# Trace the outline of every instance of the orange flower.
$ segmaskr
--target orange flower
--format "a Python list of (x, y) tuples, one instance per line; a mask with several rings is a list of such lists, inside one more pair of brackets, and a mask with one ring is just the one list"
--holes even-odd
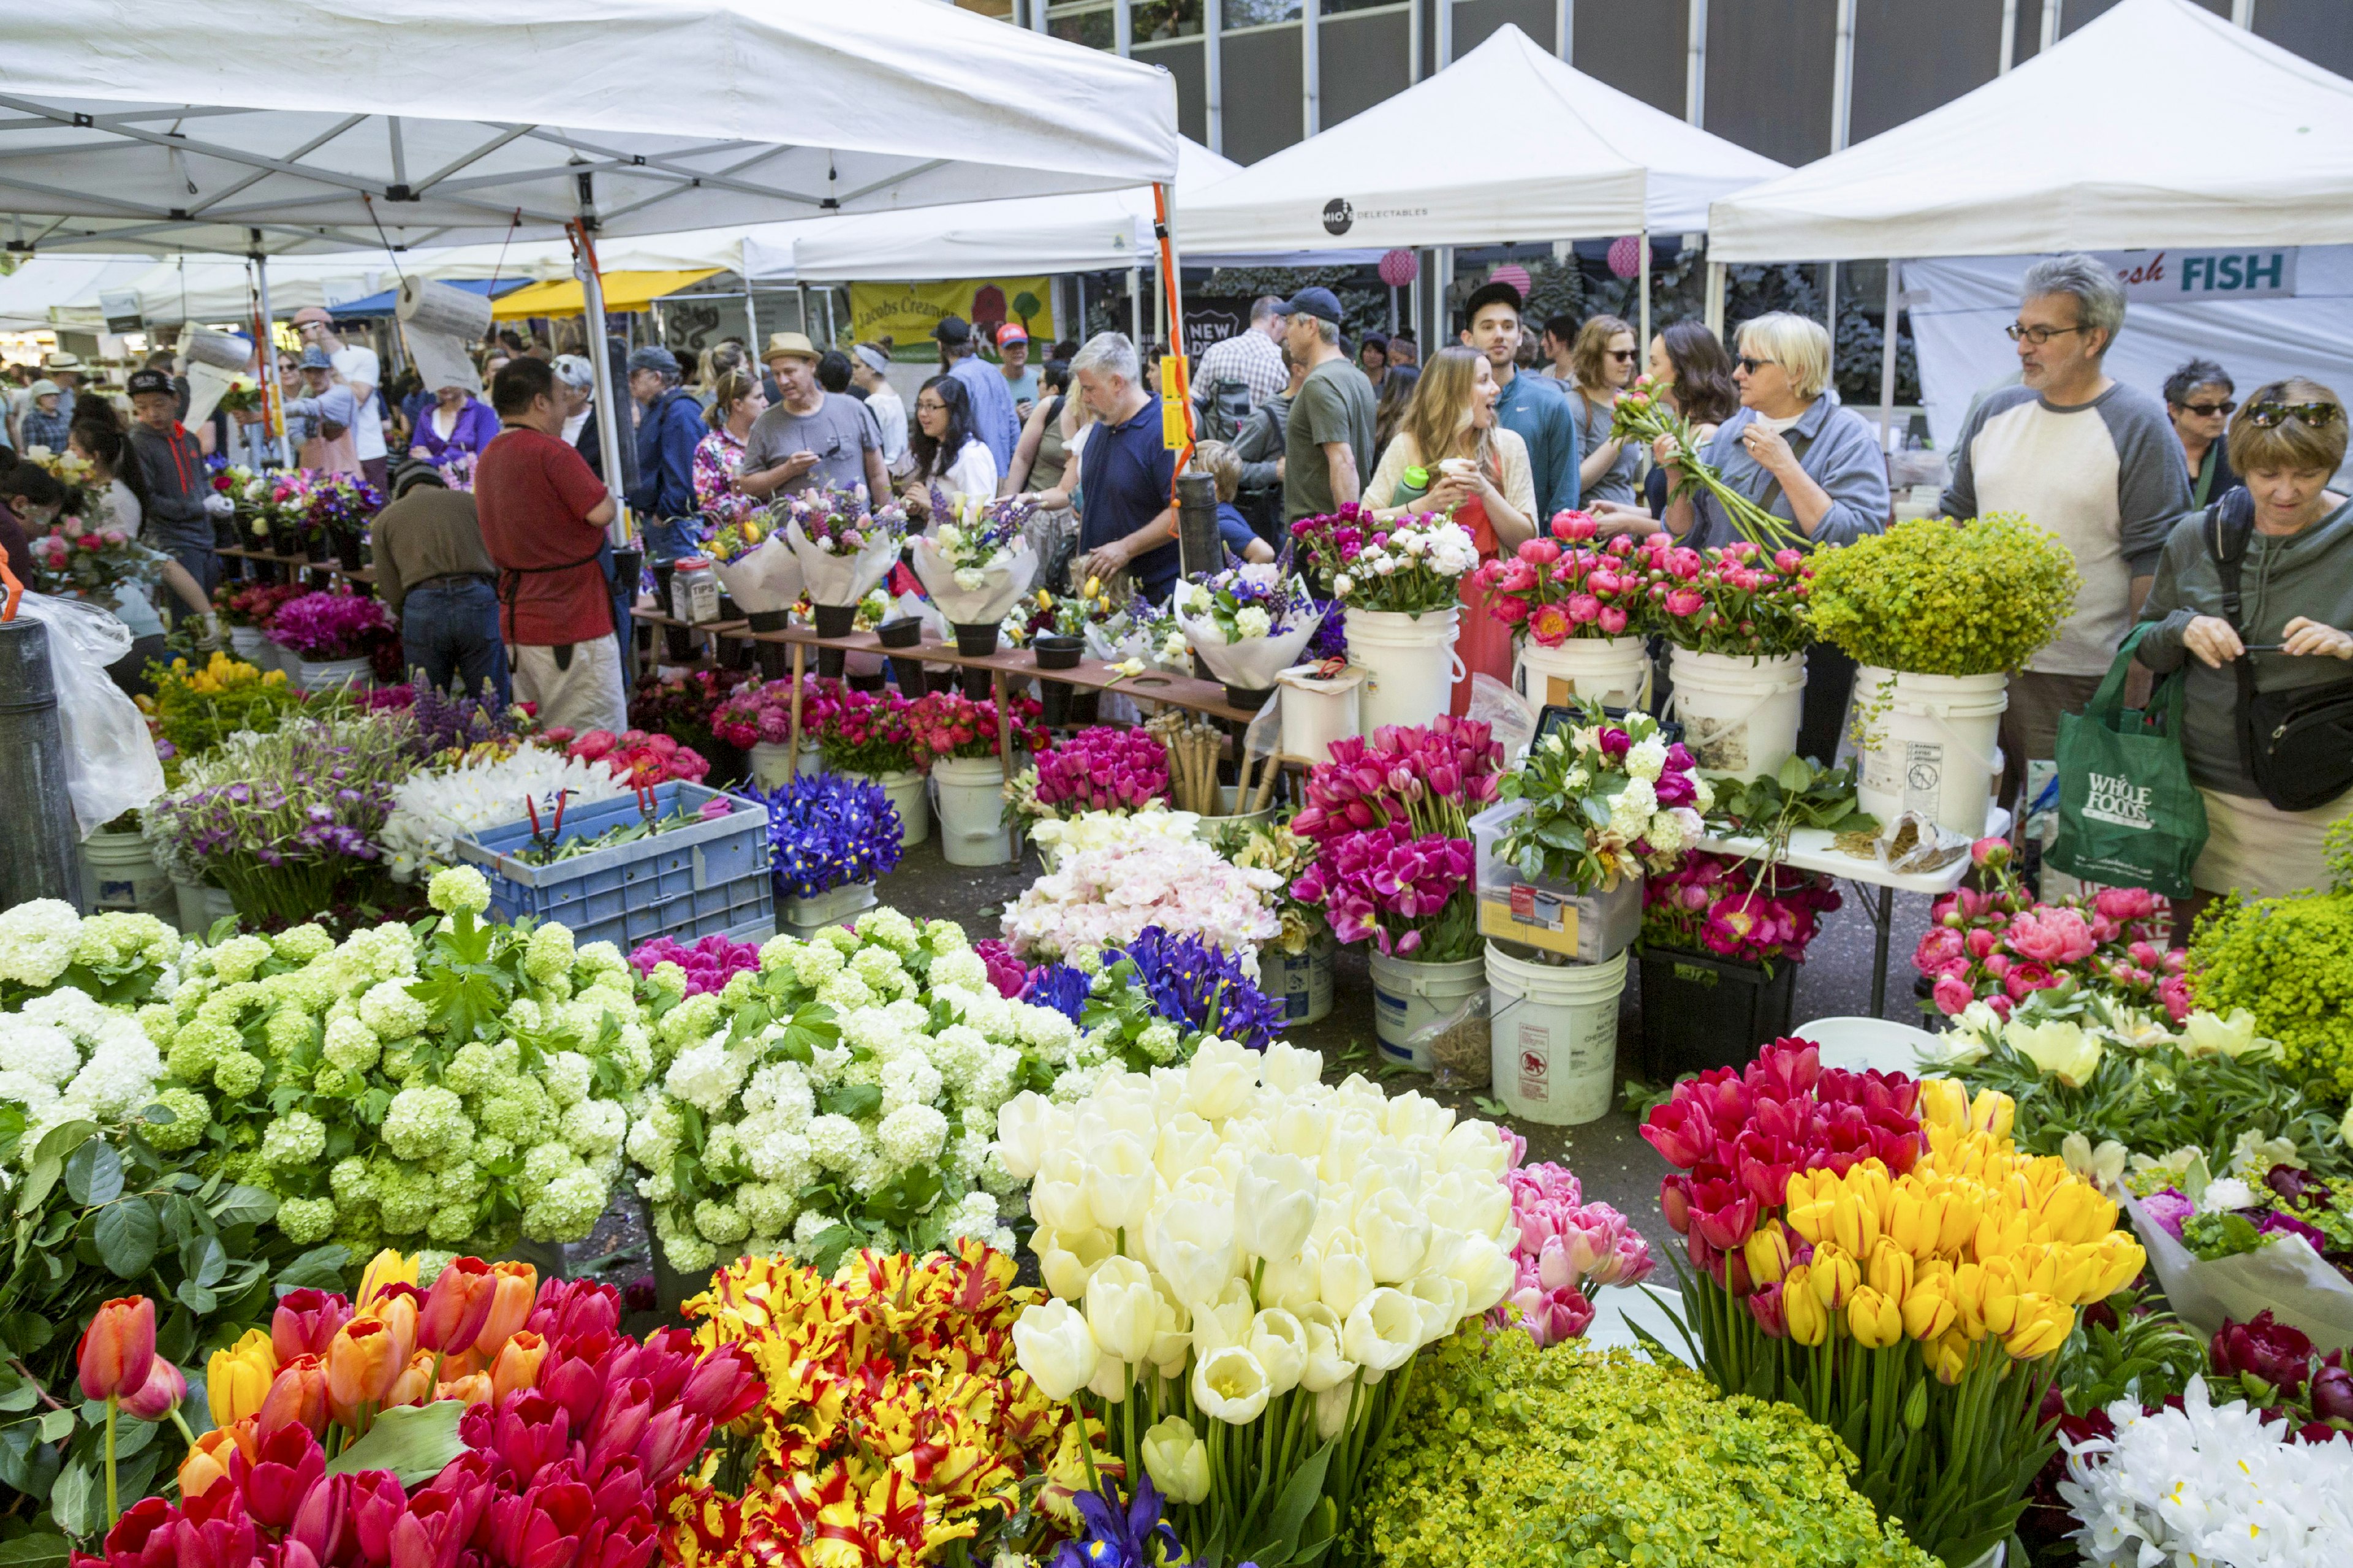
[(491, 1266), (495, 1283), (493, 1302), (487, 1321), (474, 1342), (474, 1348), (480, 1352), (486, 1364), (491, 1364), (507, 1342), (523, 1326), (535, 1302), (537, 1285), (535, 1268), (527, 1262), (502, 1261)]
[(78, 1356), (80, 1384), (85, 1397), (94, 1401), (136, 1394), (146, 1384), (155, 1355), (155, 1317), (153, 1304), (144, 1296), (107, 1300), (93, 1316), (80, 1341)]
[(434, 1396), (436, 1384), (434, 1364), (437, 1357), (431, 1351), (418, 1351), (396, 1378), (382, 1402), (385, 1408), (424, 1404)]
[(419, 1347), (419, 1328), (422, 1297), (414, 1285), (399, 1285), (392, 1288), (378, 1299), (373, 1313), (392, 1337), (396, 1365), (404, 1366)]
[(436, 1398), (461, 1400), (470, 1406), (490, 1405), (493, 1402), (495, 1392), (491, 1374), (477, 1372), (458, 1379), (444, 1381), (438, 1384)]
[(495, 1298), (496, 1281), (490, 1266), (475, 1257), (452, 1259), (441, 1271), (426, 1295), (418, 1318), (417, 1342), (422, 1349), (438, 1352), (454, 1352), (470, 1348), (486, 1326)]
[(201, 1435), (185, 1457), (177, 1474), (183, 1500), (191, 1502), (203, 1496), (216, 1481), (229, 1474), (231, 1450), (241, 1451), (250, 1464), (259, 1452), (255, 1420), (249, 1417), (227, 1426), (215, 1428)]
[(502, 1402), (512, 1391), (535, 1387), (540, 1370), (548, 1348), (543, 1336), (531, 1331), (521, 1331), (512, 1335), (499, 1355), (491, 1375), (496, 1399)]
[(329, 1407), (327, 1372), (323, 1359), (314, 1354), (302, 1354), (280, 1368), (254, 1418), (257, 1437), (264, 1438), (290, 1423), (305, 1426), (317, 1436), (324, 1434), (328, 1422)]
[(326, 1398), (328, 1412), (335, 1423), (357, 1430), (362, 1405), (382, 1405), (406, 1364), (406, 1352), (383, 1321), (363, 1316), (344, 1324), (331, 1342), (326, 1359)]

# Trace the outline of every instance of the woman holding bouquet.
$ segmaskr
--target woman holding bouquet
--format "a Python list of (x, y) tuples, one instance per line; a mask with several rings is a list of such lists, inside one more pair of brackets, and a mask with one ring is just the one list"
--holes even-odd
[[(1363, 496), (1363, 505), (1385, 523), (1410, 514), (1445, 513), (1471, 532), (1484, 563), (1535, 536), (1537, 511), (1527, 449), (1520, 436), (1497, 423), (1495, 409), (1499, 390), (1486, 356), (1468, 347), (1450, 344), (1435, 353), (1424, 366), (1401, 427), (1385, 449)], [(1487, 613), (1484, 593), (1465, 574), (1456, 649), (1465, 672), (1453, 689), (1451, 710), (1467, 712), (1472, 677), (1483, 672), (1509, 685), (1514, 659), (1511, 627)]]

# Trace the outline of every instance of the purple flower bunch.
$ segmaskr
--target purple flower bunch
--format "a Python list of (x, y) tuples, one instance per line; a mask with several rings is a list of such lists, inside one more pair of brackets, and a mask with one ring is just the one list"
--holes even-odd
[(1095, 726), (1078, 732), (1056, 750), (1039, 758), (1036, 797), (1039, 805), (1077, 812), (1101, 810), (1132, 812), (1170, 798), (1171, 783), (1166, 751), (1160, 740), (1142, 729), (1115, 726)]
[[(1187, 1036), (1205, 1031), (1261, 1051), (1273, 1040), (1284, 1017), (1283, 1003), (1260, 991), (1242, 971), (1240, 961), (1196, 935), (1174, 934), (1157, 926), (1147, 928), (1125, 947), (1104, 952), (1105, 969), (1116, 978), (1130, 980), (1150, 998), (1155, 1012)], [(1033, 973), (1031, 989), (1038, 989), (1039, 981)]]
[(359, 475), (341, 473), (319, 476), (311, 489), (302, 521), (306, 534), (331, 537), (363, 533), (367, 522), (383, 505), (383, 495)]
[(517, 710), (499, 705), (494, 694), (451, 695), (425, 684), (417, 684), (409, 706), (418, 727), (418, 754), (429, 757), (450, 752), (466, 752), (477, 745), (507, 742), (518, 738)]
[(733, 941), (722, 933), (712, 933), (687, 946), (666, 935), (650, 940), (630, 953), (629, 962), (640, 975), (650, 976), (658, 964), (667, 962), (675, 963), (686, 973), (688, 997), (721, 991), (735, 973), (757, 971), (760, 952), (755, 944)]
[(364, 657), (377, 639), (394, 629), (383, 602), (345, 592), (317, 592), (299, 595), (280, 606), (269, 625), (271, 638), (306, 660), (320, 662)]
[(1322, 606), (1323, 616), (1316, 631), (1310, 640), (1304, 657), (1310, 662), (1321, 662), (1332, 659), (1345, 659), (1347, 652), (1345, 605), (1335, 599)]
[(1074, 1024), (1081, 1024), (1092, 986), (1092, 976), (1074, 967), (1054, 962), (1026, 968), (1009, 943), (1001, 938), (985, 938), (971, 944), (987, 967), (990, 983), (1001, 996), (1060, 1011)]
[(786, 521), (797, 524), (808, 541), (825, 553), (854, 557), (882, 537), (895, 537), (904, 529), (904, 510), (892, 502), (878, 513), (871, 510), (867, 499), (860, 489), (827, 487), (811, 489), (788, 499), (784, 507)]
[(1432, 834), (1418, 836), (1407, 822), (1393, 821), (1325, 840), (1315, 861), (1293, 885), (1293, 897), (1303, 903), (1322, 905), (1338, 940), (1345, 943), (1372, 939), (1384, 954), (1429, 962), (1454, 962), (1472, 956), (1478, 943), (1470, 889), (1476, 859), (1472, 841)]
[(778, 898), (812, 898), (843, 886), (872, 881), (894, 868), (902, 857), (902, 825), (883, 789), (870, 780), (840, 774), (799, 774), (771, 793), (747, 785), (742, 793), (765, 805), (769, 813), (774, 880)]

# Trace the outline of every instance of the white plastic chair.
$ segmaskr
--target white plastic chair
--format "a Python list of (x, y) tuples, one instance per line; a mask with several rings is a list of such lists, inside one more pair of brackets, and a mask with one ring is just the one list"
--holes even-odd
[(1918, 1071), (1918, 1052), (1936, 1046), (1936, 1037), (1919, 1027), (1883, 1019), (1858, 1016), (1817, 1019), (1796, 1027), (1792, 1034), (1817, 1044), (1820, 1066), (1859, 1071), (1868, 1069), (1909, 1073)]

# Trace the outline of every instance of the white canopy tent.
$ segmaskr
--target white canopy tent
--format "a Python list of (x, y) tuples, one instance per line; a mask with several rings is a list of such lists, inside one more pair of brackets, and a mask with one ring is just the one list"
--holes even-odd
[(1982, 255), (2148, 247), (2258, 247), (2353, 242), (2353, 84), (2185, 0), (2126, 0), (2014, 70), (1935, 110), (1779, 178), (1715, 200), (1710, 212), (1710, 259), (1725, 263)]

